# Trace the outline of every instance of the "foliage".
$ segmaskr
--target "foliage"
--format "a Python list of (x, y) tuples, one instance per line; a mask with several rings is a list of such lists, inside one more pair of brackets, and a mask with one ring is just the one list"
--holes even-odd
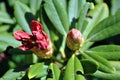
[[(95, 0), (94, 2), (90, 2), (85, 0), (5, 0), (7, 1), (2, 0), (1, 2), (0, 0), (0, 76), (0, 80), (56, 80), (88, 80), (86, 79), (92, 80), (96, 79), (97, 80), (107, 80), (105, 79), (114, 80), (119, 80), (120, 78), (120, 48), (119, 44), (115, 44), (113, 39), (113, 44), (107, 43), (105, 43), (105, 40), (109, 40), (108, 38), (112, 37), (114, 39), (113, 35), (114, 36), (116, 36), (120, 34), (120, 10), (119, 12), (120, 5), (115, 5), (120, 2), (119, 0), (113, 0), (106, 2), (103, 0)], [(23, 51), (17, 48), (22, 44), (18, 41), (14, 39), (13, 34), (16, 30), (23, 30), (31, 34), (31, 30), (29, 26), (31, 21), (32, 20), (36, 20), (40, 22), (43, 26), (44, 31), (48, 34), (51, 40), (54, 50), (53, 58), (47, 59), (38, 58), (32, 51)], [(71, 51), (66, 45), (66, 38), (68, 33), (73, 27), (81, 32), (84, 39), (84, 43), (80, 49), (75, 51)], [(101, 40), (103, 44), (98, 44)], [(107, 4), (111, 2), (111, 5)]]

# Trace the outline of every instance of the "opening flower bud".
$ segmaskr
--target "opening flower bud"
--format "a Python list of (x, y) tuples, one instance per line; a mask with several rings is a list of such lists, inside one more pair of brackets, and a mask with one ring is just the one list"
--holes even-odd
[(67, 35), (67, 45), (69, 49), (74, 50), (78, 50), (82, 45), (84, 41), (82, 35), (80, 31), (76, 29), (71, 29), (69, 33)]
[(42, 26), (38, 21), (32, 20), (30, 26), (32, 31), (32, 35), (28, 33), (24, 32), (20, 30), (16, 31), (14, 34), (15, 39), (21, 41), (22, 43), (21, 47), (20, 45), (19, 47), (20, 49), (25, 51), (28, 50), (32, 50), (38, 57), (45, 58), (51, 58), (53, 53), (53, 50), (51, 41), (47, 34), (44, 32)]

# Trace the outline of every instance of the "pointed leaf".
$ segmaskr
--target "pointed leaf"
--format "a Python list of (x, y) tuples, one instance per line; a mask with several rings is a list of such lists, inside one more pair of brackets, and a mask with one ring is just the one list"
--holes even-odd
[(74, 55), (69, 59), (69, 60), (66, 67), (65, 74), (63, 80), (84, 80), (86, 79), (82, 76), (84, 75), (80, 75), (84, 73), (83, 70), (82, 66), (78, 58)]
[(102, 45), (100, 46), (94, 47), (89, 50), (88, 53), (96, 54), (103, 57), (107, 59), (112, 59), (117, 60), (115, 59), (120, 59), (120, 46), (116, 45)]
[(76, 28), (80, 30), (81, 32), (82, 30), (83, 24), (86, 17), (87, 12), (90, 6), (90, 3), (85, 3), (83, 7), (84, 8), (81, 8), (79, 15), (78, 22)]
[[(87, 19), (89, 22), (85, 30), (84, 30), (83, 35), (84, 37), (86, 39), (89, 33), (91, 32), (92, 29), (93, 29), (93, 27), (95, 27), (95, 25), (107, 17), (108, 17), (108, 14), (109, 14), (109, 10), (108, 10), (108, 7), (107, 4), (104, 3), (101, 3), (95, 6), (95, 8), (90, 10), (90, 11), (87, 16), (89, 17)], [(90, 18), (89, 18), (90, 17)], [(97, 26), (96, 27), (97, 27)]]
[(109, 62), (104, 58), (98, 55), (86, 52), (82, 54), (84, 58), (92, 60), (99, 64), (99, 68), (98, 69), (104, 72), (111, 73), (115, 73), (115, 69), (111, 64), (110, 62)]
[(31, 31), (29, 27), (29, 25), (26, 20), (25, 18), (25, 14), (26, 12), (30, 12), (30, 9), (24, 4), (18, 1), (17, 0), (14, 6), (14, 14), (17, 21), (23, 29), (27, 32), (31, 33)]
[(47, 14), (47, 15), (54, 26), (57, 30), (57, 31), (63, 35), (66, 35), (66, 33), (63, 26), (59, 16), (55, 7), (52, 1), (53, 0), (45, 0), (44, 8)]
[(58, 14), (62, 24), (66, 32), (68, 32), (69, 28), (70, 24), (69, 26), (69, 21), (66, 9), (66, 6), (64, 4), (64, 0), (58, 1), (60, 0), (53, 0), (54, 5)]
[[(59, 80), (60, 74), (60, 70), (59, 69), (55, 64), (51, 63), (49, 67), (50, 73), (52, 70), (52, 75), (53, 77), (49, 79), (52, 80)], [(49, 73), (48, 72), (48, 74), (49, 74)]]
[(117, 15), (111, 16), (105, 19), (98, 24), (97, 23), (96, 28), (95, 26), (89, 35), (90, 42), (91, 41), (97, 41), (105, 39), (116, 35), (120, 34), (120, 28), (119, 30), (120, 22), (120, 15), (119, 14), (115, 14)]
[(28, 73), (28, 78), (30, 79), (36, 76), (42, 71), (44, 63), (37, 63), (33, 65), (32, 65), (29, 70)]
[(30, 0), (30, 7), (33, 13), (36, 14), (36, 13), (40, 8), (40, 7), (42, 0)]
[(77, 19), (79, 15), (80, 11), (84, 4), (85, 4), (86, 0), (69, 0), (68, 8), (69, 20), (71, 23), (73, 19)]

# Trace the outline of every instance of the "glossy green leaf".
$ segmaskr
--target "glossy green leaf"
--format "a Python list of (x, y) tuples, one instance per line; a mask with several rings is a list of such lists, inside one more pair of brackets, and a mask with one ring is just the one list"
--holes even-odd
[(101, 78), (105, 80), (119, 80), (120, 78), (120, 72), (117, 72), (113, 74), (101, 72), (102, 71), (98, 71), (92, 75), (95, 77), (100, 78)]
[(86, 0), (69, 0), (68, 7), (69, 21), (72, 22), (74, 20), (72, 19), (77, 19), (79, 15), (80, 11), (84, 4), (85, 4)]
[(98, 55), (103, 57), (107, 59), (112, 59), (117, 60), (115, 59), (120, 59), (120, 46), (116, 45), (103, 45), (95, 47), (94, 47), (89, 50), (88, 53), (90, 53)]
[(98, 55), (86, 52), (81, 55), (84, 57), (84, 58), (92, 60), (99, 64), (99, 68), (98, 69), (104, 72), (109, 73), (115, 73), (115, 69), (111, 64), (111, 63), (104, 58)]
[[(47, 14), (47, 15), (54, 26), (57, 30), (57, 31), (63, 35), (67, 35), (66, 34), (65, 30), (60, 19), (60, 17), (54, 5), (52, 0), (45, 0), (44, 8)], [(51, 27), (52, 27), (52, 26), (51, 25)]]
[(8, 12), (2, 12), (1, 10), (0, 15), (0, 22), (6, 23), (13, 24), (14, 22), (7, 13)]
[(40, 8), (40, 7), (42, 0), (30, 0), (30, 7), (33, 13), (36, 14), (36, 13)]
[(30, 79), (36, 76), (42, 71), (44, 63), (37, 63), (33, 65), (32, 65), (29, 70), (28, 73), (28, 78)]
[(95, 27), (98, 27), (96, 26), (95, 25), (107, 17), (108, 17), (109, 13), (108, 7), (105, 3), (101, 3), (97, 5), (96, 4), (95, 8), (90, 10), (87, 16), (87, 20), (89, 21), (87, 26), (83, 33), (84, 38), (86, 39), (89, 34), (90, 34), (92, 29)]
[(46, 78), (48, 74), (48, 66), (46, 65), (44, 65), (42, 71), (34, 78), (40, 78), (44, 79), (45, 77), (45, 80), (46, 80)]
[(98, 64), (91, 60), (85, 59), (86, 60), (81, 60), (82, 65), (84, 70), (84, 74), (91, 74), (97, 71), (97, 70), (99, 66)]
[(79, 60), (74, 54), (69, 60), (66, 66), (65, 73), (63, 80), (85, 80), (84, 76), (82, 75), (80, 75), (84, 73), (81, 62)]
[(25, 17), (26, 17), (28, 11), (29, 13), (30, 11), (30, 9), (24, 4), (18, 1), (17, 1), (14, 6), (14, 14), (17, 21), (22, 28), (27, 32), (31, 33), (31, 31), (29, 27), (29, 23), (27, 23), (27, 21)]
[(67, 13), (66, 8), (64, 4), (64, 0), (58, 1), (60, 0), (53, 0), (53, 3), (55, 7), (60, 19), (63, 26), (66, 32), (67, 33), (69, 29), (69, 25), (70, 27), (69, 23), (70, 25)]
[(52, 78), (47, 79), (50, 80), (48, 79), (52, 80), (59, 80), (60, 76), (60, 70), (59, 69), (55, 64), (51, 63), (49, 67), (49, 69), (48, 74), (53, 76), (52, 77)]
[(120, 15), (119, 14), (115, 14), (117, 15), (111, 16), (105, 19), (98, 24), (97, 23), (96, 28), (95, 26), (89, 35), (90, 42), (91, 41), (97, 41), (101, 40), (114, 36), (118, 34), (120, 34), (120, 28), (119, 30), (120, 22)]
[(90, 7), (90, 3), (85, 3), (83, 7), (84, 8), (81, 8), (78, 19), (78, 22), (76, 28), (80, 30), (81, 31), (84, 23), (85, 17), (86, 19), (87, 12)]

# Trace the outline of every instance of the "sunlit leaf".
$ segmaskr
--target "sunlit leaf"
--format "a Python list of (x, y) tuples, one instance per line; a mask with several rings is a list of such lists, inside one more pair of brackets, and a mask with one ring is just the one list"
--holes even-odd
[(36, 76), (42, 71), (44, 63), (37, 63), (33, 65), (32, 65), (29, 70), (28, 73), (28, 78), (30, 79)]
[(120, 15), (119, 14), (115, 14), (117, 15), (111, 16), (105, 19), (98, 24), (97, 23), (96, 27), (94, 27), (88, 37), (90, 40), (91, 41), (97, 41), (105, 39), (116, 35), (120, 34), (120, 28), (119, 30), (120, 26), (119, 28), (120, 24)]
[(84, 76), (82, 75), (80, 75), (84, 73), (81, 62), (79, 60), (74, 54), (69, 60), (66, 66), (65, 74), (63, 80), (85, 80)]
[(29, 23), (27, 23), (27, 21), (25, 17), (27, 14), (27, 12), (30, 12), (30, 9), (24, 4), (18, 1), (17, 1), (14, 6), (14, 14), (17, 21), (22, 28), (27, 32), (31, 33), (31, 31), (29, 27)]
[[(66, 35), (66, 33), (61, 21), (60, 18), (59, 14), (58, 14), (56, 9), (52, 1), (53, 0), (45, 0), (45, 2), (44, 7), (47, 14), (50, 20), (59, 33), (63, 34), (61, 35)], [(51, 27), (52, 27), (52, 26), (51, 25)]]
[(92, 29), (95, 27), (98, 27), (96, 26), (95, 25), (107, 17), (108, 17), (109, 13), (108, 7), (105, 3), (101, 3), (97, 5), (96, 4), (95, 8), (90, 10), (87, 16), (88, 23), (86, 28), (83, 33), (84, 38), (86, 39), (89, 34), (90, 34)]
[(85, 3), (87, 1), (85, 0), (69, 0), (68, 8), (69, 20), (71, 22), (74, 20), (72, 19), (77, 19), (79, 15), (80, 11)]
[(58, 1), (60, 0), (53, 0), (54, 5), (58, 14), (62, 24), (66, 32), (68, 32), (69, 28), (70, 25), (68, 24), (70, 24), (69, 21), (66, 9), (66, 6), (64, 4), (64, 0)]

